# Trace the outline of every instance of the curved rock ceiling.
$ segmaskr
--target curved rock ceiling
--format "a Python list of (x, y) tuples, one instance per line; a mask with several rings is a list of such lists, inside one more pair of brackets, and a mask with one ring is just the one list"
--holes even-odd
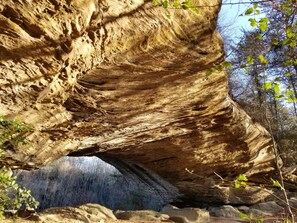
[[(271, 147), (271, 138), (265, 129), (251, 120), (228, 96), (227, 77), (226, 72), (216, 72), (207, 77), (205, 71), (214, 65), (222, 62), (224, 58), (222, 39), (216, 30), (216, 22), (221, 2), (217, 0), (208, 1), (202, 0), (193, 1), (200, 11), (198, 15), (192, 12), (178, 9), (165, 9), (160, 6), (153, 6), (150, 0), (108, 0), (104, 1), (52, 0), (5, 0), (0, 3), (0, 113), (9, 118), (19, 117), (27, 122), (33, 123), (35, 130), (29, 137), (32, 142), (31, 146), (22, 146), (15, 151), (7, 151), (4, 162), (12, 167), (37, 168), (68, 154), (75, 155), (91, 155), (116, 157), (137, 162), (158, 173), (179, 188), (191, 200), (216, 199), (226, 203), (231, 202), (239, 202), (242, 196), (230, 191), (225, 195), (220, 196), (223, 186), (217, 186), (218, 174), (223, 177), (232, 179), (239, 173), (245, 173), (250, 176), (254, 176), (266, 174), (274, 170), (274, 157)], [(172, 19), (166, 18), (169, 13)]]

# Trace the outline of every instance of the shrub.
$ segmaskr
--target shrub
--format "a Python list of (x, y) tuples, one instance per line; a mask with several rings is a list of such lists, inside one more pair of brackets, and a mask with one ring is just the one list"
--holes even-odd
[[(6, 210), (18, 210), (22, 208), (30, 208), (35, 209), (38, 205), (38, 203), (31, 194), (30, 190), (24, 188), (20, 188), (16, 182), (16, 177), (12, 177), (12, 171), (8, 168), (3, 165), (0, 169), (0, 219), (4, 218), (3, 213)], [(0, 115), (0, 157), (6, 149), (14, 149), (20, 144), (26, 144), (30, 143), (26, 139), (26, 135), (33, 130), (33, 126), (22, 121), (17, 119), (13, 120), (5, 120), (3, 116)]]

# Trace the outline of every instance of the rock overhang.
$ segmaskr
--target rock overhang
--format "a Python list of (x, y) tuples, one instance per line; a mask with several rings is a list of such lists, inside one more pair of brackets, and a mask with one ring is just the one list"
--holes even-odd
[[(226, 72), (216, 72), (209, 76), (205, 76), (205, 71), (224, 60), (223, 45), (222, 39), (216, 30), (216, 21), (221, 1), (194, 1), (201, 13), (197, 15), (191, 11), (179, 10), (169, 10), (151, 5), (151, 1), (104, 1), (99, 3), (95, 1), (82, 2), (74, 1), (41, 1), (35, 2), (21, 1), (15, 3), (8, 0), (2, 4), (0, 23), (4, 31), (0, 32), (1, 38), (0, 70), (1, 90), (1, 113), (9, 117), (19, 117), (35, 126), (35, 131), (28, 137), (32, 142), (32, 147), (21, 147), (16, 151), (7, 151), (4, 162), (11, 166), (27, 168), (34, 168), (42, 166), (62, 156), (69, 154), (112, 156), (137, 162), (155, 171), (178, 187), (182, 192), (190, 197), (209, 196), (213, 181), (202, 180), (198, 177), (215, 178), (214, 172), (224, 177), (234, 178), (237, 174), (242, 173), (253, 176), (274, 172), (274, 157), (271, 147), (271, 138), (265, 129), (252, 121), (228, 96)], [(166, 16), (171, 13), (171, 20)]]

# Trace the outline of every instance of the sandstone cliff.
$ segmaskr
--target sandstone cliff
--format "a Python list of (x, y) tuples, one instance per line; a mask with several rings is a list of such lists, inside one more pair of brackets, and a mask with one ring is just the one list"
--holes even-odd
[[(114, 157), (140, 163), (151, 170), (155, 171), (180, 189), (187, 199), (196, 201), (203, 200), (225, 202), (253, 202), (258, 199), (239, 192), (235, 192), (226, 185), (218, 186), (216, 173), (223, 177), (232, 179), (239, 173), (245, 173), (250, 176), (263, 175), (274, 170), (274, 157), (271, 147), (271, 140), (267, 131), (254, 122), (228, 96), (226, 72), (217, 72), (207, 77), (204, 72), (215, 64), (221, 63), (224, 58), (222, 39), (216, 30), (216, 21), (220, 6), (220, 0), (198, 0), (193, 2), (198, 6), (200, 13), (176, 9), (165, 9), (159, 6), (153, 6), (150, 0), (107, 0), (103, 1), (53, 0), (5, 0), (0, 2), (0, 113), (8, 118), (19, 117), (35, 126), (35, 131), (28, 137), (32, 142), (31, 147), (23, 146), (14, 151), (6, 151), (4, 162), (12, 167), (37, 168), (66, 155), (96, 155), (103, 158)], [(172, 19), (166, 18), (169, 13)]]

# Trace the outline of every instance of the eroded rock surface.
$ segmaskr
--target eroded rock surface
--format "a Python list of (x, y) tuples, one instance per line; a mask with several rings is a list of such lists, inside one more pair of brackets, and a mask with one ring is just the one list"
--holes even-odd
[[(250, 176), (264, 175), (274, 170), (274, 156), (271, 149), (271, 139), (266, 130), (251, 120), (228, 96), (227, 75), (223, 72), (217, 72), (207, 77), (204, 72), (215, 64), (222, 62), (224, 57), (222, 40), (216, 30), (216, 21), (220, 6), (220, 0), (205, 0), (193, 1), (200, 11), (198, 15), (191, 11), (165, 9), (160, 6), (153, 6), (151, 1), (135, 0), (131, 1), (119, 0), (98, 1), (56, 0), (5, 0), (0, 2), (0, 112), (8, 118), (19, 117), (27, 122), (33, 123), (35, 130), (29, 137), (32, 142), (31, 146), (24, 146), (6, 152), (4, 162), (12, 167), (37, 168), (68, 154), (76, 155), (91, 154), (103, 157), (116, 157), (137, 162), (156, 172), (179, 188), (188, 200), (197, 200), (230, 203), (252, 203), (258, 200), (255, 189), (244, 193), (232, 191), (226, 182), (222, 182), (215, 173), (227, 179), (233, 179), (239, 173), (245, 173)], [(171, 19), (166, 18), (171, 13)]]

